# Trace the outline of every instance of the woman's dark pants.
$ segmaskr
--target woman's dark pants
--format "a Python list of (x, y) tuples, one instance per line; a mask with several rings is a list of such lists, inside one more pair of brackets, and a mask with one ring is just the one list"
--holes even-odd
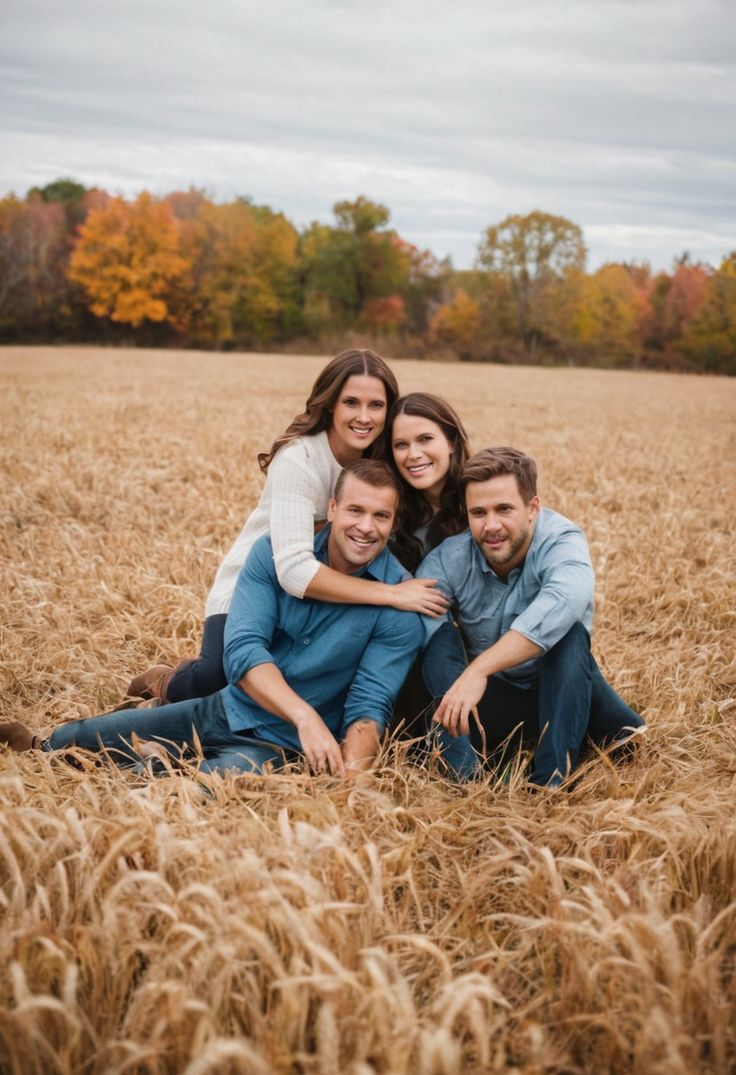
[(223, 667), (224, 641), (224, 632), (227, 614), (218, 614), (205, 618), (200, 654), (198, 658), (181, 663), (170, 680), (166, 692), (168, 702), (178, 702), (188, 699), (205, 697), (213, 694), (225, 687), (227, 683)]

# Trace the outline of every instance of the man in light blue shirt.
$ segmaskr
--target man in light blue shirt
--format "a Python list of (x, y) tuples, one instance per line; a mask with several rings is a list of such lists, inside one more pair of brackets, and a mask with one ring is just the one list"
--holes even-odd
[[(304, 756), (312, 770), (340, 775), (366, 768), (373, 762), (399, 690), (422, 644), (423, 630), (419, 615), (384, 606), (337, 604), (290, 596), (278, 584), (269, 536), (255, 543), (239, 577), (226, 628), (224, 662), (230, 685), (214, 695), (146, 709), (126, 710), (61, 725), (42, 743), (21, 723), (0, 724), (0, 739), (16, 750), (38, 746), (51, 751), (73, 747), (106, 751), (121, 765), (140, 765), (142, 758), (168, 751), (175, 758), (201, 747), (200, 771), (260, 771), (267, 762), (278, 768), (284, 761)], [(381, 461), (361, 459), (343, 469), (328, 507), (329, 524), (315, 539), (315, 558), (338, 571), (394, 585), (409, 577), (386, 547), (395, 519), (399, 496), (397, 480), (390, 468)]]
[(445, 541), (425, 558), (416, 575), (435, 579), (449, 598), (462, 638), (449, 622), (424, 619), (429, 642), (423, 660), (424, 678), (431, 695), (440, 700), (433, 718), (439, 725), (445, 759), (453, 772), (465, 779), (478, 770), (481, 757), (497, 765), (524, 739), (536, 741), (531, 783), (555, 786), (575, 767), (587, 733), (598, 745), (625, 739), (644, 723), (604, 680), (589, 649), (593, 614), (594, 576), (586, 539), (572, 522), (539, 504), (536, 465), (528, 455), (511, 448), (490, 448), (480, 452), (467, 462), (463, 476), (470, 529)]

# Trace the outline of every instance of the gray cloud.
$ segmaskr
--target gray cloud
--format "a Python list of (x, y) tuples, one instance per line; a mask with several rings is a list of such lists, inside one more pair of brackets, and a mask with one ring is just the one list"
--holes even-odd
[(109, 10), (85, 0), (68, 9), (45, 0), (6, 1), (0, 59), (2, 153), (0, 189), (18, 191), (66, 174), (128, 195), (144, 187), (158, 192), (201, 185), (219, 198), (243, 192), (283, 210), (298, 224), (329, 217), (333, 202), (362, 192), (387, 204), (402, 235), (464, 266), (471, 264), (482, 228), (508, 214), (539, 208), (568, 216), (584, 228), (593, 266), (609, 258), (646, 257), (659, 267), (687, 248), (693, 256), (716, 262), (736, 244), (736, 148), (734, 144), (736, 21), (731, 2), (663, 0), (527, 0), (463, 1), (452, 9), (436, 0), (356, 3), (317, 0), (309, 4), (186, 0), (124, 1)]

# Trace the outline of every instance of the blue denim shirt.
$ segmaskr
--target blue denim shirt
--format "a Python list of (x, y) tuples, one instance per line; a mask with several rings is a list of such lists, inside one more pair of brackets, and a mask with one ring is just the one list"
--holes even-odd
[[(594, 606), (594, 575), (586, 539), (578, 527), (555, 511), (543, 508), (537, 518), (531, 544), (523, 564), (511, 572), (505, 581), (495, 574), (468, 530), (449, 538), (427, 555), (419, 567), (416, 577), (435, 578), (452, 601), (452, 615), (460, 627), (469, 657), (473, 659), (494, 644), (510, 629), (517, 631), (546, 652), (579, 621), (591, 632)], [(500, 674), (517, 685), (531, 685), (538, 672), (538, 657)], [(442, 621), (423, 616), (427, 641)]]
[[(423, 641), (421, 616), (381, 606), (340, 604), (290, 596), (278, 584), (269, 536), (256, 541), (240, 574), (226, 624), (224, 665), (229, 684), (222, 693), (229, 724), (233, 732), (250, 730), (259, 737), (295, 750), (301, 749), (296, 727), (259, 706), (237, 684), (246, 672), (259, 665), (270, 662), (279, 668), (290, 687), (317, 711), (338, 741), (343, 740), (348, 727), (357, 719), (371, 719), (383, 727), (389, 722), (396, 696)], [(393, 585), (410, 577), (387, 549), (357, 574)], [(315, 537), (315, 557), (327, 564), (328, 526)]]

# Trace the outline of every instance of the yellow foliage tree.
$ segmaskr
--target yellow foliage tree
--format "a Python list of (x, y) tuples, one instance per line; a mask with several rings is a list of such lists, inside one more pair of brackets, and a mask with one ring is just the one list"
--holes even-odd
[(144, 191), (132, 204), (119, 197), (110, 200), (105, 206), (92, 210), (79, 230), (79, 236), (70, 260), (69, 278), (83, 287), (90, 301), (89, 309), (97, 316), (138, 327), (144, 321), (161, 322), (167, 320), (169, 313), (167, 298), (174, 284), (186, 274), (190, 263), (181, 256), (178, 230), (171, 208)]
[(214, 204), (195, 192), (188, 195), (171, 196), (169, 200), (179, 220), (183, 250), (192, 268), (178, 288), (175, 304), (177, 324), (198, 343), (210, 346), (263, 345), (288, 334), (289, 321), (295, 317), (297, 273), (297, 232), (283, 215), (240, 199), (228, 204)]
[(633, 359), (640, 348), (638, 326), (640, 305), (635, 284), (624, 266), (613, 262), (603, 266), (591, 276), (585, 279), (585, 317), (587, 330), (581, 342), (588, 345), (596, 356), (604, 358)]
[(461, 288), (456, 291), (452, 298), (438, 309), (430, 323), (430, 342), (450, 347), (462, 359), (472, 358), (479, 348), (483, 322), (483, 317), (480, 305)]
[(574, 270), (584, 271), (586, 250), (581, 229), (568, 219), (536, 210), (526, 216), (510, 215), (497, 225), (489, 227), (483, 234), (478, 249), (477, 265), (491, 275), (505, 277), (511, 285), (518, 322), (518, 331), (528, 358), (533, 358), (543, 327), (550, 287)]

